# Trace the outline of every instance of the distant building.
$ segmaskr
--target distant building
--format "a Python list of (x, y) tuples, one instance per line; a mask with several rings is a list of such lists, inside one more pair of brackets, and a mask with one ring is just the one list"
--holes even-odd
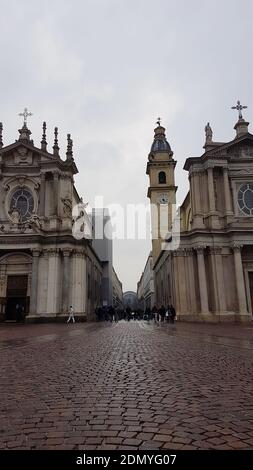
[(123, 299), (122, 284), (118, 278), (118, 277), (113, 267), (112, 279), (113, 293), (113, 305), (121, 309), (123, 308)]
[(139, 307), (137, 295), (135, 292), (131, 291), (126, 291), (123, 295), (123, 300), (124, 308), (130, 307), (133, 310), (137, 310)]
[(139, 281), (137, 285), (137, 293), (138, 303), (140, 308), (145, 311), (146, 307), (151, 309), (154, 305), (154, 281), (153, 262), (152, 251), (148, 257), (144, 270)]
[(123, 297), (122, 286), (113, 267), (113, 246), (111, 221), (108, 209), (104, 208), (98, 208), (92, 210), (92, 216), (93, 238), (92, 245), (100, 260), (102, 265), (101, 294), (101, 301), (102, 305), (107, 306), (112, 305), (122, 307)]

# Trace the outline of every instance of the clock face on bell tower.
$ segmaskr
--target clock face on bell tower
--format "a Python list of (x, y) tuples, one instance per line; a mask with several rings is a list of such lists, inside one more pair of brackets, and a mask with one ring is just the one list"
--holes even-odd
[[(160, 121), (154, 131), (155, 133), (154, 140), (149, 154), (146, 173), (149, 175), (149, 181), (148, 196), (150, 200), (151, 208), (152, 242), (152, 249), (154, 261), (156, 260), (160, 253), (162, 248), (163, 239), (162, 235), (164, 227), (164, 217), (166, 217), (166, 224), (169, 232), (171, 230), (172, 220), (172, 205), (176, 203), (176, 192), (177, 188), (175, 185), (174, 173), (176, 162), (173, 158), (173, 153), (165, 135), (165, 128), (161, 126)], [(161, 212), (163, 218), (161, 221)]]
[(160, 204), (167, 204), (168, 202), (168, 195), (166, 194), (163, 194), (159, 195), (159, 196), (158, 200)]

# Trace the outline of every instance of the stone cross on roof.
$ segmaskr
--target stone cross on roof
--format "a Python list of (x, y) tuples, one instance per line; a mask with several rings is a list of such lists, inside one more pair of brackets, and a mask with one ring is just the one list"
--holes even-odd
[(239, 100), (237, 101), (237, 105), (230, 108), (233, 109), (234, 109), (238, 111), (239, 115), (239, 119), (242, 119), (243, 118), (242, 114), (242, 110), (247, 108), (247, 106), (242, 106)]
[(24, 123), (22, 124), (26, 125), (27, 123), (27, 118), (28, 116), (32, 116), (34, 114), (30, 112), (28, 112), (28, 110), (25, 106), (24, 111), (23, 113), (19, 113), (19, 116), (23, 116), (24, 120)]

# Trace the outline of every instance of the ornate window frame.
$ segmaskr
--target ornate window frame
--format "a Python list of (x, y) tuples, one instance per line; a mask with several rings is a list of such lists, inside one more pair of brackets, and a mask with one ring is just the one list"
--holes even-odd
[(244, 213), (243, 207), (240, 206), (239, 198), (239, 194), (240, 192), (242, 193), (248, 191), (246, 190), (251, 190), (253, 195), (253, 180), (252, 182), (248, 181), (244, 181), (239, 184), (238, 183), (236, 190), (236, 198), (238, 211), (241, 216), (246, 217), (253, 217), (253, 206), (251, 209), (247, 208), (248, 212), (249, 211), (251, 212), (249, 214), (245, 212)]
[(3, 199), (5, 210), (6, 215), (8, 220), (12, 221), (10, 213), (10, 207), (12, 198), (14, 194), (17, 190), (22, 189), (29, 191), (32, 195), (34, 203), (33, 213), (36, 214), (38, 211), (38, 202), (39, 204), (38, 195), (38, 190), (40, 186), (37, 181), (30, 178), (23, 176), (18, 177), (14, 177), (6, 181), (4, 185), (5, 194)]

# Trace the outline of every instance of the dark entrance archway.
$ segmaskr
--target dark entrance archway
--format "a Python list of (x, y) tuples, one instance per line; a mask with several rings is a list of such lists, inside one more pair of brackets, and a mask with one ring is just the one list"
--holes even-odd
[(28, 304), (27, 290), (28, 282), (28, 275), (9, 275), (7, 279), (6, 305), (6, 320), (17, 320), (17, 305), (21, 306), (21, 311), (23, 314), (27, 313), (29, 307)]

